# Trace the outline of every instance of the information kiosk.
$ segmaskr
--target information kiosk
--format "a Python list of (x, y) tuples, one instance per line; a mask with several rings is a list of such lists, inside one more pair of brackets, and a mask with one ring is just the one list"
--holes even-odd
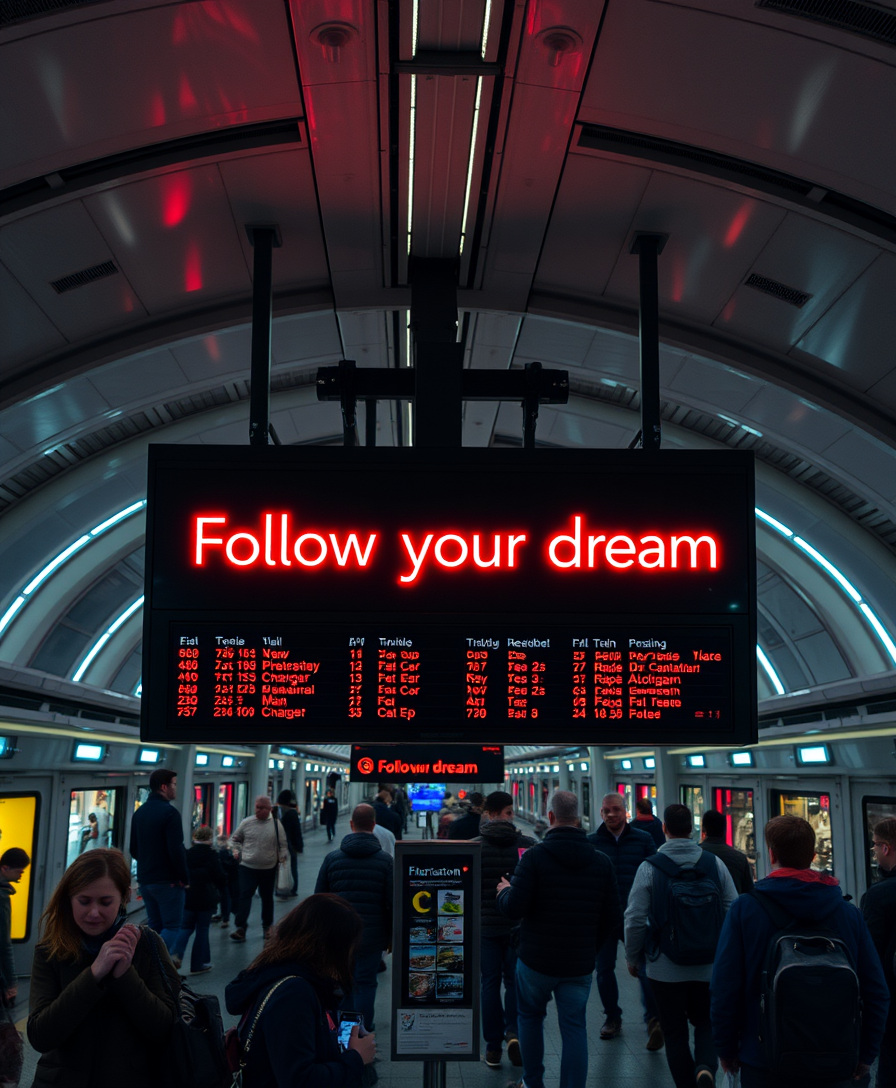
[[(477, 842), (408, 842), (396, 842), (393, 945), (391, 1061), (479, 1061), (480, 1052), (480, 957), (481, 849)], [(431, 1071), (425, 1082), (436, 1085), (444, 1079)]]

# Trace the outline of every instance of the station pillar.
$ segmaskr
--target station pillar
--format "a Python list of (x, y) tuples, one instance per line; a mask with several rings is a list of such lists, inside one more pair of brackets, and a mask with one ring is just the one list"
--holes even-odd
[(181, 813), (185, 845), (189, 846), (192, 835), (193, 794), (196, 751), (196, 745), (185, 745), (181, 748), (173, 752), (170, 758), (166, 759), (166, 765), (177, 774), (177, 797), (175, 804)]
[(271, 744), (257, 745), (255, 749), (256, 754), (251, 766), (250, 777), (250, 796), (249, 815), (254, 814), (254, 801), (256, 797), (268, 794), (268, 784), (270, 777), (269, 763), (271, 752)]
[(669, 805), (679, 801), (678, 788), (678, 776), (677, 757), (669, 755), (665, 748), (657, 747), (655, 751), (656, 766), (655, 773), (655, 779), (657, 790), (656, 815), (661, 819), (665, 808)]

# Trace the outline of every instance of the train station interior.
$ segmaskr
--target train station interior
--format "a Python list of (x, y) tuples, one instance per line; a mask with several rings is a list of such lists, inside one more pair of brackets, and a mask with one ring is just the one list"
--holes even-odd
[[(256, 793), (294, 789), (310, 845), (305, 872), (326, 853), (318, 813), (328, 774), (335, 775), (342, 815), (368, 791), (348, 779), (349, 744), (381, 738), (298, 733), (283, 745), (257, 733), (241, 743), (143, 745), (140, 738), (148, 446), (155, 444), (248, 445), (256, 229), (272, 227), (270, 378), (271, 441), (286, 446), (414, 447), (421, 441), (413, 398), (366, 400), (346, 420), (339, 400), (320, 398), (319, 369), (352, 360), (358, 372), (418, 370), (438, 387), (440, 358), (430, 353), (432, 321), (411, 296), (430, 268), (440, 272), (439, 300), (464, 370), (512, 374), (536, 363), (568, 375), (568, 397), (539, 406), (534, 449), (627, 449), (637, 444), (642, 408), (637, 237), (658, 235), (659, 405), (663, 450), (751, 451), (755, 459), (757, 743), (742, 747), (644, 744), (634, 731), (618, 745), (556, 741), (506, 746), (504, 783), (525, 826), (542, 818), (552, 788), (574, 789), (587, 830), (596, 829), (601, 795), (620, 790), (631, 812), (637, 798), (725, 812), (731, 841), (765, 874), (760, 828), (773, 815), (792, 812), (812, 821), (821, 844), (816, 864), (857, 900), (875, 877), (869, 846), (873, 821), (896, 812), (896, 366), (891, 316), (896, 290), (896, 3), (816, 0), (1, 0), (0, 7), (0, 821), (4, 847), (13, 844), (4, 811), (35, 854), (15, 960), (26, 976), (42, 907), (78, 848), (90, 811), (101, 812), (109, 845), (123, 847), (153, 763), (178, 768), (185, 830), (206, 822), (225, 834), (249, 812)], [(457, 431), (463, 447), (515, 450), (525, 445), (520, 399), (466, 400)], [(654, 1075), (634, 1029), (599, 1070), (624, 1087)], [(229, 946), (211, 983), (220, 990), (244, 960)], [(457, 1067), (451, 1084), (480, 1087), (496, 1074)], [(393, 481), (383, 483), (383, 504), (414, 504)]]

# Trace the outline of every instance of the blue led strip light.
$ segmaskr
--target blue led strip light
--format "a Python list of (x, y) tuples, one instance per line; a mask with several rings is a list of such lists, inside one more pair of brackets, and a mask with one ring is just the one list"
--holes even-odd
[(102, 648), (110, 638), (144, 603), (144, 596), (142, 595), (133, 602), (127, 609), (114, 620), (89, 651), (72, 677), (72, 681), (79, 682), (89, 666)]
[(756, 517), (782, 535), (809, 557), (822, 569), (858, 609), (866, 622), (885, 649), (894, 666), (896, 666), (896, 644), (890, 634), (859, 592), (838, 568), (831, 563), (828, 559), (785, 525), (760, 509), (755, 507)]
[(0, 639), (12, 620), (36, 589), (52, 574), (73, 555), (93, 540), (121, 521), (144, 508), (147, 500), (143, 499), (118, 512), (95, 527), (72, 543), (47, 564), (20, 592), (0, 620)]
[(765, 671), (775, 690), (778, 695), (783, 695), (787, 693), (778, 675), (767, 656), (757, 643), (756, 649), (757, 659)]

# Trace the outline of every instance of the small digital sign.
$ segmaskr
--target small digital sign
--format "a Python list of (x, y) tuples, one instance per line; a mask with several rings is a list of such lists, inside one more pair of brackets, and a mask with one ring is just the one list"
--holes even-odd
[(408, 797), (411, 804), (412, 811), (433, 811), (437, 812), (442, 808), (447, 790), (445, 784), (423, 783), (413, 783), (408, 785)]
[(502, 783), (504, 778), (504, 750), (502, 745), (442, 745), (356, 745), (351, 745), (350, 762), (350, 781), (399, 781), (405, 783), (427, 783), (432, 780), (477, 783)]
[(446, 1056), (454, 1060), (479, 1061), (479, 936), (481, 900), (480, 843), (400, 842), (396, 844), (395, 867), (394, 963), (392, 981), (392, 1060), (418, 1060)]
[(144, 742), (289, 741), (309, 732), (349, 744), (361, 727), (386, 744), (540, 743), (548, 735), (559, 743), (749, 744), (756, 735), (754, 510), (752, 456), (739, 451), (453, 450), (449, 456), (433, 450), (150, 446), (142, 731)]

